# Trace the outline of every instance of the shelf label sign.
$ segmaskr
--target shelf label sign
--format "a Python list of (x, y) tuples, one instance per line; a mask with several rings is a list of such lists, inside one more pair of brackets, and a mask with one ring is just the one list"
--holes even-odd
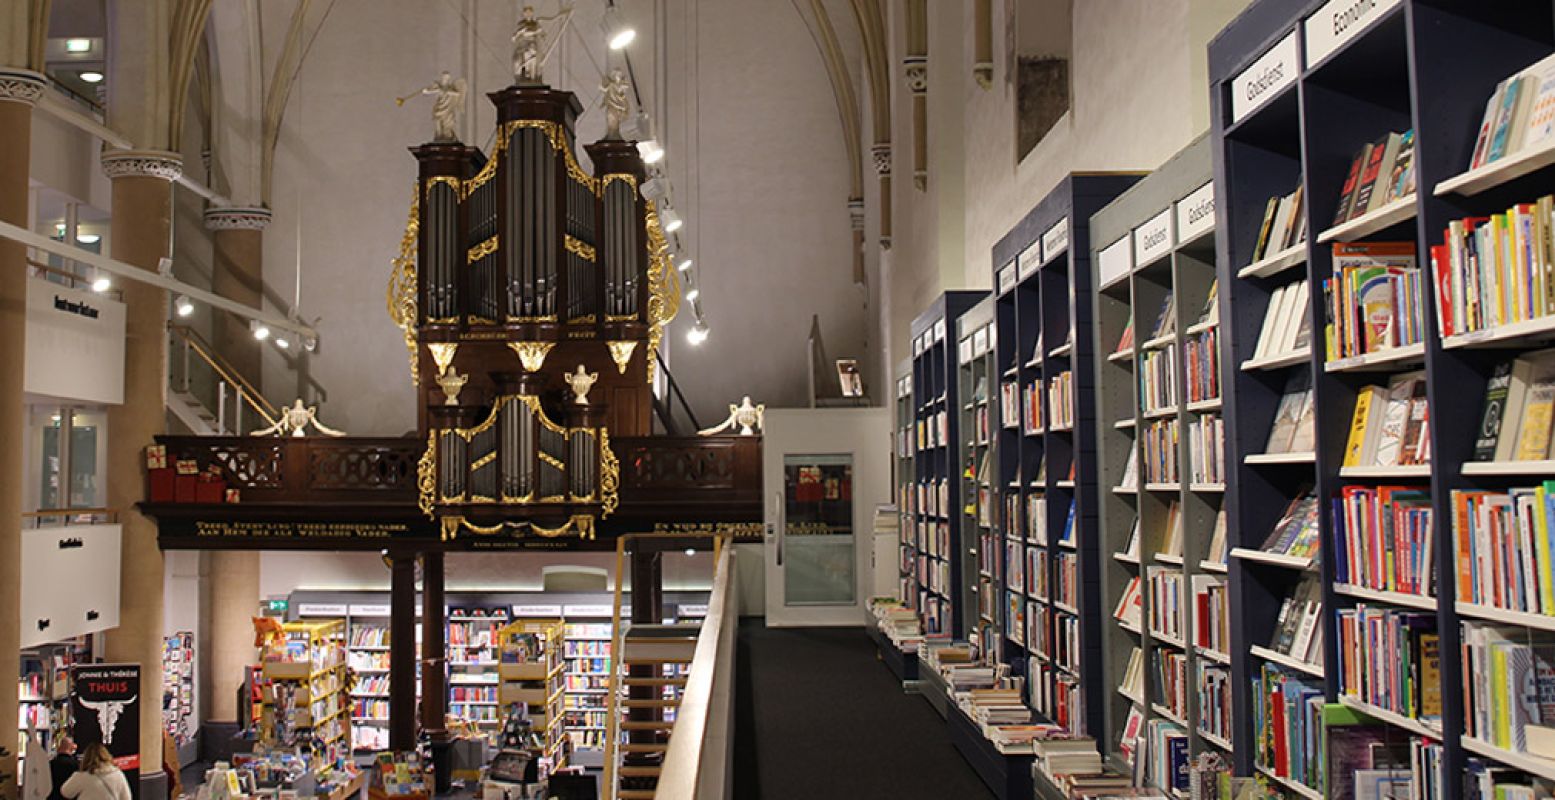
[(570, 604), (563, 606), (563, 616), (570, 617), (608, 618), (613, 616), (611, 605), (601, 605)]
[(973, 342), (971, 336), (959, 342), (958, 353), (959, 364), (967, 364), (973, 359)]
[(1014, 288), (1017, 283), (1017, 263), (1012, 261), (999, 270), (997, 274), (997, 288), (998, 294), (1002, 295), (1007, 293)]
[(1129, 237), (1124, 236), (1098, 253), (1098, 273), (1101, 287), (1109, 286), (1125, 277), (1131, 269), (1131, 253)]
[(1316, 64), (1343, 46), (1371, 24), (1401, 4), (1401, 0), (1331, 0), (1304, 21), (1304, 36), (1307, 65)]
[(1069, 220), (1066, 216), (1056, 224), (1043, 233), (1041, 238), (1042, 252), (1042, 263), (1047, 263), (1052, 261), (1059, 255), (1068, 249), (1070, 239)]
[(391, 606), (387, 605), (373, 604), (361, 604), (359, 605), (350, 605), (348, 608), (350, 616), (373, 617), (390, 617), (392, 612)]
[(1232, 122), (1238, 122), (1296, 81), (1298, 73), (1298, 48), (1295, 31), (1293, 31), (1232, 80)]
[(944, 341), (946, 334), (946, 322), (943, 318), (935, 322), (933, 330), (933, 341), (937, 342)]
[(972, 354), (974, 358), (979, 357), (987, 353), (988, 347), (987, 327), (976, 331), (973, 336), (972, 343)]
[(559, 605), (513, 605), (513, 614), (515, 618), (536, 617), (559, 617), (563, 615), (563, 606)]
[(1018, 277), (1022, 281), (1036, 272), (1043, 262), (1041, 240), (1039, 239), (1026, 248), (1018, 257)]
[(1174, 243), (1171, 234), (1171, 211), (1166, 209), (1133, 231), (1136, 263), (1143, 265), (1150, 263), (1169, 253)]
[(709, 604), (681, 604), (678, 608), (678, 616), (682, 618), (705, 617), (708, 612)]
[(1179, 241), (1189, 241), (1212, 230), (1215, 225), (1215, 207), (1214, 186), (1212, 182), (1206, 184), (1176, 203), (1176, 221)]
[(305, 617), (343, 617), (347, 615), (348, 606), (344, 604), (298, 604), (297, 609), (298, 616)]

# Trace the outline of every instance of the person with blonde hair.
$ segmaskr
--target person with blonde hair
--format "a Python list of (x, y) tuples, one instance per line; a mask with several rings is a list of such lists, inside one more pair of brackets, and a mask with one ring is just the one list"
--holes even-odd
[(70, 800), (133, 800), (126, 775), (114, 764), (112, 755), (102, 743), (93, 743), (85, 746), (80, 770), (66, 781), (61, 791), (64, 797)]

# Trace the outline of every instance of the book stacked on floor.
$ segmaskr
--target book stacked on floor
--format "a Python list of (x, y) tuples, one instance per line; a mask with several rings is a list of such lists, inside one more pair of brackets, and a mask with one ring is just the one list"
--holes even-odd
[(1444, 337), (1494, 329), (1555, 314), (1555, 244), (1550, 232), (1555, 220), (1555, 196), (1544, 195), (1532, 203), (1520, 203), (1502, 213), (1452, 220), (1443, 234), (1443, 244), (1431, 246), (1432, 267), (1437, 285), (1435, 300), (1439, 333)]
[(1474, 461), (1533, 461), (1549, 459), (1552, 422), (1555, 417), (1555, 350), (1541, 350), (1499, 363), (1495, 368), (1488, 383), (1474, 454)]
[(1366, 242), (1362, 243), (1340, 243), (1333, 246), (1333, 274), (1322, 282), (1327, 318), (1325, 332), (1327, 360), (1331, 362), (1417, 344), (1424, 340), (1422, 276), (1416, 264), (1415, 247), (1412, 242)]
[(873, 598), (870, 603), (870, 609), (882, 634), (903, 652), (915, 651), (924, 638), (921, 624), (914, 610), (893, 598)]

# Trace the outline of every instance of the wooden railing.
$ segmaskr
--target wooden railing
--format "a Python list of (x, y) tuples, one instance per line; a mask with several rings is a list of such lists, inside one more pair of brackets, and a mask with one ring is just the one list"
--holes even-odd
[(709, 800), (731, 796), (733, 752), (733, 711), (735, 684), (735, 658), (738, 617), (735, 562), (736, 548), (724, 546), (719, 556), (707, 615), (702, 624), (684, 691), (676, 711), (675, 728), (670, 738), (657, 789), (657, 797)]
[(316, 437), (170, 436), (159, 436), (156, 440), (167, 447), (169, 462), (192, 460), (203, 470), (215, 464), (230, 488), (239, 489), (242, 504), (301, 504), (306, 505), (353, 504), (398, 505), (414, 512), (417, 498), (417, 463), (425, 444), (412, 439), (353, 437), (336, 439)]

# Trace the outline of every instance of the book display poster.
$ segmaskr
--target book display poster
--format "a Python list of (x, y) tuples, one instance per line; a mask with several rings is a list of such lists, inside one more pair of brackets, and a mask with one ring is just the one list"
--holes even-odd
[(139, 797), (141, 686), (140, 666), (136, 664), (97, 664), (93, 665), (76, 665), (71, 668), (73, 737), (81, 748), (93, 743), (103, 743), (113, 756), (115, 764), (124, 772), (134, 796)]

